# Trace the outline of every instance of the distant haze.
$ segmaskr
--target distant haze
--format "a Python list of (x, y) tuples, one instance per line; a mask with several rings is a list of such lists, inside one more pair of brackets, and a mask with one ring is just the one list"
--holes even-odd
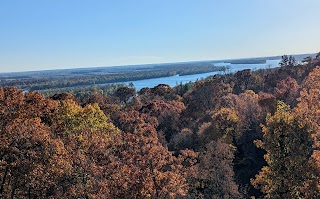
[(320, 0), (260, 0), (226, 1), (210, 0), (196, 1), (168, 0), (156, 1), (136, 0), (113, 1), (97, 0), (93, 1), (61, 0), (50, 1), (36, 0), (23, 1), (19, 0), (1, 1), (0, 8), (0, 72), (29, 71), (70, 68), (75, 68), (153, 63), (164, 63), (185, 61), (212, 60), (292, 54), (312, 53), (320, 51), (320, 29), (317, 25), (317, 21), (320, 17), (319, 9), (320, 5)]

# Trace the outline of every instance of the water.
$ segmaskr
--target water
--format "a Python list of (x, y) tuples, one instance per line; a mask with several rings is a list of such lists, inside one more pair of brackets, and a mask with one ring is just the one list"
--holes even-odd
[(281, 60), (266, 60), (266, 63), (262, 64), (229, 64), (231, 71), (231, 72), (235, 72), (240, 71), (246, 69), (256, 70), (270, 68), (278, 67)]
[[(140, 80), (135, 81), (125, 82), (120, 82), (123, 84), (128, 84), (132, 82), (136, 90), (141, 90), (143, 88), (147, 87), (151, 88), (156, 86), (159, 84), (167, 84), (172, 87), (173, 87), (181, 83), (184, 84), (184, 83), (193, 82), (203, 79), (216, 74), (220, 74), (223, 72), (219, 71), (216, 71), (218, 72), (213, 72), (197, 74), (181, 76), (177, 75), (174, 76), (157, 78)], [(235, 72), (240, 71), (246, 69), (256, 70), (261, 69), (271, 68), (278, 67), (278, 65), (281, 60), (267, 60), (266, 63), (262, 64), (241, 64), (219, 63), (214, 65), (219, 66), (227, 66), (230, 68), (228, 72)]]

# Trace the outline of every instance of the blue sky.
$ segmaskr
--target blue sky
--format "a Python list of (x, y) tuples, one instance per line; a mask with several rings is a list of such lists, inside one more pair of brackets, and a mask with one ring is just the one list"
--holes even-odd
[(213, 0), (125, 0), (118, 1), (109, 0), (0, 0), (0, 72), (40, 70), (63, 68), (71, 68), (169, 62), (249, 57), (289, 54), (311, 53), (320, 51), (320, 30), (319, 25), (320, 14), (318, 10), (320, 6), (320, 0), (231, 0), (227, 1)]

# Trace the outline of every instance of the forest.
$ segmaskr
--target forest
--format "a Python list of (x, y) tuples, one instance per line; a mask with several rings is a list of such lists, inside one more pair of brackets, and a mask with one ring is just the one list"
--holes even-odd
[(183, 62), (179, 63), (157, 64), (138, 65), (126, 66), (101, 67), (91, 68), (67, 69), (43, 71), (33, 71), (9, 73), (0, 73), (0, 86), (14, 86), (22, 90), (36, 90), (40, 91), (42, 90), (71, 88), (76, 87), (86, 87), (92, 85), (107, 84), (132, 81), (139, 80), (173, 76), (178, 75), (187, 75), (205, 73), (209, 72), (222, 71), (225, 67), (214, 66), (214, 61), (201, 61), (197, 62)]
[(315, 57), (307, 57), (299, 64), (291, 57), (283, 56), (279, 67), (254, 71), (245, 70), (234, 73), (216, 75), (207, 79), (174, 87), (162, 84), (152, 88), (144, 88), (137, 92), (133, 86), (115, 86), (106, 90), (96, 89), (67, 92), (42, 94), (34, 91), (25, 92), (13, 86), (0, 87), (0, 198), (52, 198), (167, 199), (216, 199), (257, 198), (320, 198), (320, 53)]

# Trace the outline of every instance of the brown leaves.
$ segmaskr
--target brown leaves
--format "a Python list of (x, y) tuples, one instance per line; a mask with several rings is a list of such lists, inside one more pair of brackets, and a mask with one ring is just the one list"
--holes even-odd
[(1, 143), (1, 160), (0, 171), (2, 175), (3, 196), (16, 195), (20, 198), (24, 196), (28, 192), (34, 197), (43, 197), (49, 190), (52, 186), (56, 186), (56, 181), (66, 173), (70, 172), (70, 164), (68, 156), (61, 141), (54, 138), (51, 135), (48, 128), (41, 124), (39, 118), (29, 119), (23, 119), (17, 118), (8, 124), (2, 132), (0, 141)]
[(160, 143), (154, 130), (146, 128), (137, 128), (135, 132), (121, 135), (121, 141), (115, 144), (115, 152), (106, 157), (107, 163), (102, 165), (98, 162), (100, 170), (95, 174), (98, 176), (107, 176), (107, 178), (102, 180), (105, 184), (108, 190), (108, 191), (102, 194), (108, 198), (112, 197), (123, 198), (174, 198), (178, 195), (185, 195), (186, 193), (187, 187), (184, 176), (179, 172), (180, 167), (177, 166), (178, 162), (174, 156)]
[(277, 83), (277, 85), (275, 88), (275, 96), (280, 100), (282, 100), (288, 104), (292, 107), (294, 107), (296, 104), (296, 98), (298, 97), (299, 93), (300, 86), (298, 84), (296, 80), (290, 77), (286, 77), (288, 78), (284, 79)]
[(184, 95), (184, 102), (187, 108), (183, 112), (184, 119), (187, 124), (187, 127), (193, 127), (201, 120), (211, 111), (218, 107), (220, 103), (221, 98), (232, 92), (232, 89), (230, 85), (214, 79), (215, 80), (200, 81), (195, 84), (195, 86)]
[(199, 177), (204, 181), (205, 185), (204, 193), (205, 197), (220, 198), (239, 198), (240, 196), (237, 185), (234, 178), (234, 172), (232, 166), (232, 162), (234, 158), (234, 152), (231, 146), (225, 143), (220, 140), (216, 141), (213, 141), (207, 144), (207, 151), (202, 155), (200, 164), (199, 169)]

